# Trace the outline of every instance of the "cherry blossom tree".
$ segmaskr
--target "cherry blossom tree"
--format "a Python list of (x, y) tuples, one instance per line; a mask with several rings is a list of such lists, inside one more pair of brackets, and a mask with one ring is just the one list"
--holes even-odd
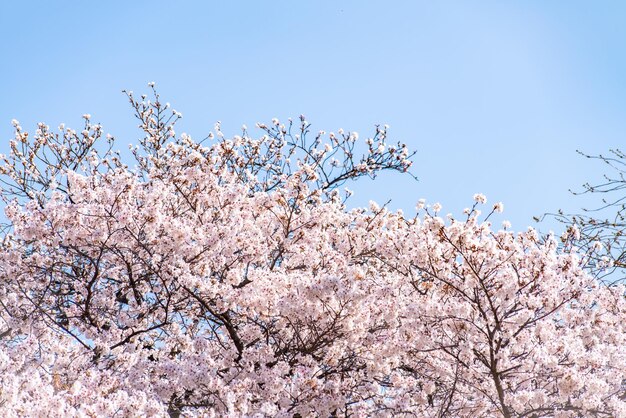
[(462, 219), (440, 217), (441, 206), (418, 204), (418, 214), (412, 218), (373, 203), (368, 208), (347, 210), (345, 182), (389, 170), (406, 172), (411, 164), (407, 146), (387, 143), (387, 127), (380, 127), (361, 145), (355, 132), (312, 133), (304, 116), (296, 122), (259, 124), (260, 137), (253, 137), (244, 126), (242, 135), (227, 139), (218, 124), (205, 143), (174, 131), (180, 114), (162, 103), (156, 91), (150, 100), (127, 93), (144, 135), (132, 152), (135, 168), (130, 168), (113, 148), (115, 141), (87, 116), (81, 133), (62, 127), (55, 133), (42, 123), (31, 137), (15, 122), (15, 138), (2, 168), (7, 221), (0, 258), (0, 408), (5, 416), (410, 416), (625, 416), (626, 330), (624, 288), (603, 286), (583, 269), (594, 253), (560, 249), (555, 238), (541, 239), (533, 229), (518, 234), (491, 226), (491, 215), (503, 209), (498, 202), (481, 218), (487, 199), (479, 194)]

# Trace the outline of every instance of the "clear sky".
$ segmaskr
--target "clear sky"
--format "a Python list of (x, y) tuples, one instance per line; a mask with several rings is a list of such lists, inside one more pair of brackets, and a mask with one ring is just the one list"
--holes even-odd
[(3, 1), (0, 18), (0, 151), (5, 152), (12, 134), (11, 119), (15, 118), (32, 131), (37, 121), (80, 127), (82, 113), (89, 113), (120, 141), (120, 150), (140, 136), (122, 90), (147, 91), (146, 82), (155, 81), (164, 99), (185, 115), (179, 130), (198, 138), (205, 136), (218, 119), (226, 133), (237, 133), (241, 125), (305, 114), (315, 129), (358, 131), (365, 138), (377, 122), (391, 125), (390, 136), (418, 151), (414, 167), (419, 183), (397, 175), (357, 185), (355, 204), (392, 199), (391, 207), (411, 212), (419, 198), (443, 204), (443, 212), (460, 213), (477, 191), (486, 194), (491, 202), (504, 201), (506, 217), (517, 230), (532, 224), (532, 216), (561, 208), (576, 210), (584, 201), (569, 194), (567, 189), (579, 187), (584, 181), (600, 180), (605, 167), (577, 156), (576, 148), (595, 154), (626, 145), (626, 2), (540, 1), (427, 2), (423, 1), (107, 1)]

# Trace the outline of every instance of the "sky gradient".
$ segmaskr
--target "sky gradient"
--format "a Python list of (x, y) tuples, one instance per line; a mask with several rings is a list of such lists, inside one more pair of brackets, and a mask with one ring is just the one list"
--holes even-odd
[[(25, 129), (33, 131), (37, 122), (81, 127), (81, 114), (89, 113), (119, 140), (120, 150), (141, 136), (121, 89), (148, 92), (147, 83), (155, 80), (163, 98), (185, 115), (177, 131), (203, 138), (219, 119), (226, 134), (238, 134), (241, 125), (305, 115), (315, 130), (354, 130), (367, 137), (378, 123), (391, 125), (390, 139), (404, 141), (417, 152), (413, 171), (419, 182), (393, 174), (352, 186), (356, 193), (353, 205), (365, 205), (370, 198), (411, 213), (419, 198), (443, 204), (443, 212), (461, 213), (477, 192), (486, 194), (490, 202), (505, 202), (503, 218), (511, 220), (516, 231), (532, 224), (532, 216), (561, 208), (574, 211), (595, 201), (573, 197), (567, 189), (578, 189), (584, 181), (600, 181), (606, 167), (576, 155), (577, 148), (595, 155), (626, 144), (626, 5), (622, 2), (499, 2), (339, 1), (309, 2), (112, 1), (108, 2), (6, 2), (0, 15), (2, 65), (0, 69), (0, 152), (6, 152), (12, 135), (11, 118), (19, 119)], [(559, 227), (547, 223), (542, 229)]]

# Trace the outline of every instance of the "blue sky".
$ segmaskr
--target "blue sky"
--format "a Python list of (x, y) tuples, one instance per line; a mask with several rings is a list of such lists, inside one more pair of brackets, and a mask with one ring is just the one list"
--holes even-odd
[(358, 1), (339, 0), (308, 2), (213, 1), (5, 2), (0, 15), (0, 57), (0, 150), (4, 152), (12, 135), (11, 118), (16, 118), (29, 130), (40, 120), (54, 126), (61, 122), (80, 127), (82, 113), (89, 113), (120, 141), (119, 149), (138, 139), (137, 125), (120, 90), (147, 91), (146, 83), (155, 80), (163, 97), (185, 116), (179, 130), (202, 138), (219, 119), (226, 133), (237, 133), (241, 125), (305, 114), (315, 129), (358, 131), (365, 138), (377, 123), (389, 123), (391, 139), (405, 141), (417, 154), (414, 167), (419, 183), (395, 174), (356, 185), (355, 204), (392, 199), (391, 207), (411, 212), (419, 198), (443, 204), (444, 212), (460, 213), (477, 191), (486, 194), (491, 202), (504, 201), (506, 218), (519, 230), (532, 223), (532, 216), (562, 208), (573, 211), (590, 202), (571, 196), (567, 189), (578, 188), (585, 181), (600, 181), (605, 167), (577, 156), (575, 149), (598, 154), (626, 143), (626, 3), (562, 1), (484, 2)]

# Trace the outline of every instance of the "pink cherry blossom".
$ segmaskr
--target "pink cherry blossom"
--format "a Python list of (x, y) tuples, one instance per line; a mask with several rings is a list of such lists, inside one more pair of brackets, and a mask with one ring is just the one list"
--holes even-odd
[(407, 171), (411, 155), (404, 144), (388, 145), (386, 127), (379, 127), (359, 155), (355, 132), (333, 136), (330, 144), (309, 131), (309, 124), (257, 124), (261, 138), (252, 138), (244, 127), (242, 136), (226, 139), (218, 124), (214, 142), (208, 144), (173, 132), (180, 114), (161, 105), (158, 94), (148, 102), (127, 94), (145, 135), (131, 151), (133, 161), (127, 163), (109, 146), (115, 143), (85, 117), (85, 135), (68, 130), (53, 134), (44, 124), (32, 139), (17, 124), (11, 154), (1, 159), (8, 226), (0, 254), (0, 408), (5, 416), (286, 416), (625, 416), (626, 331), (624, 287), (602, 285), (583, 270), (588, 257), (531, 229), (515, 235), (509, 228), (493, 231), (475, 207), (487, 201), (480, 193), (463, 221), (439, 218), (440, 204), (413, 219), (371, 202), (368, 209), (347, 210), (340, 189), (346, 181), (386, 170)]

